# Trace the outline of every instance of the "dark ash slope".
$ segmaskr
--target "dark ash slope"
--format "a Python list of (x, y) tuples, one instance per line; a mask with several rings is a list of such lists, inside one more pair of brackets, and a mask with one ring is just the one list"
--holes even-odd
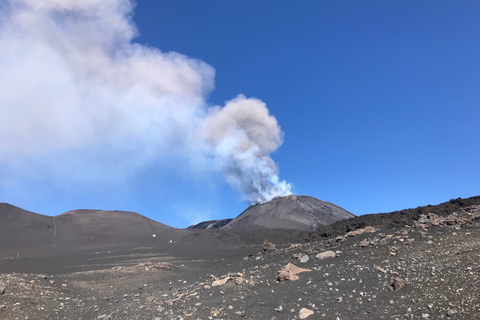
[(0, 256), (14, 256), (18, 254), (39, 255), (76, 249), (111, 246), (127, 246), (150, 245), (160, 242), (174, 241), (183, 237), (188, 232), (167, 226), (134, 212), (93, 210), (74, 210), (53, 217), (30, 212), (6, 203), (0, 203)]
[(47, 246), (54, 244), (54, 228), (53, 217), (37, 214), (14, 206), (6, 203), (0, 203), (0, 252), (4, 253), (12, 249), (21, 248), (27, 248)]

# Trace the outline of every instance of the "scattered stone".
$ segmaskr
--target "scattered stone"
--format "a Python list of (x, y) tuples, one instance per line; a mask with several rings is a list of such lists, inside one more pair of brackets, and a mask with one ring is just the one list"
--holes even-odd
[(263, 251), (266, 252), (272, 252), (276, 251), (276, 245), (271, 242), (270, 242), (266, 240), (265, 240), (263, 244)]
[(300, 260), (300, 263), (305, 263), (309, 261), (309, 256), (306, 254), (302, 256)]
[(49, 280), (50, 285), (51, 284), (55, 284), (55, 281), (53, 280)]
[(447, 312), (447, 316), (449, 316), (449, 317), (454, 315), (458, 312), (457, 311), (453, 309), (449, 309)]
[(326, 251), (321, 253), (320, 253), (316, 255), (316, 259), (320, 259), (320, 260), (329, 258), (333, 258), (336, 257), (336, 253), (333, 251)]
[(225, 285), (228, 281), (234, 279), (231, 277), (226, 277), (226, 278), (219, 280), (213, 281), (212, 286), (213, 287)]
[(2, 282), (0, 282), (0, 294), (5, 294), (6, 287), (4, 283)]
[(384, 273), (386, 273), (386, 270), (379, 266), (375, 266), (374, 269), (377, 271)]
[(301, 253), (296, 253), (292, 255), (292, 258), (295, 259), (300, 260), (302, 258), (303, 254)]
[(306, 308), (302, 308), (301, 310), (300, 308), (299, 314), (299, 318), (301, 319), (305, 319), (309, 317), (309, 316), (314, 314), (314, 311), (311, 310)]
[(98, 320), (108, 320), (112, 319), (112, 315), (111, 314), (107, 315), (108, 314), (103, 314), (97, 317)]
[(366, 247), (370, 245), (370, 241), (367, 239), (365, 239), (361, 241), (358, 245), (360, 247)]
[(167, 305), (172, 306), (176, 303), (178, 299), (170, 299), (166, 301)]
[(290, 263), (289, 263), (281, 269), (278, 273), (277, 280), (281, 282), (284, 281), (288, 280), (293, 281), (297, 280), (300, 278), (296, 274), (303, 272), (311, 271), (310, 269), (306, 269), (298, 267)]
[(27, 290), (31, 290), (31, 291), (35, 289), (35, 283), (32, 279), (32, 281), (25, 285), (25, 287)]
[(395, 277), (391, 285), (392, 290), (397, 291), (403, 288), (406, 284), (406, 282), (404, 280), (399, 277)]
[(5, 310), (6, 309), (6, 305), (4, 304), (0, 304), (0, 310)]
[(352, 237), (363, 234), (365, 231), (365, 229), (356, 229), (358, 230), (354, 230), (347, 233), (346, 236), (351, 237)]

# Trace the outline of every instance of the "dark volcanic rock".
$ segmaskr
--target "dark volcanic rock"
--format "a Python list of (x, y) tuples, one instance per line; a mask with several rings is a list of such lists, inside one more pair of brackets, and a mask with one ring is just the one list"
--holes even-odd
[(195, 225), (190, 226), (186, 229), (218, 229), (224, 226), (234, 219), (223, 219), (221, 220), (213, 220), (201, 222)]
[(351, 213), (331, 203), (307, 196), (300, 196), (290, 195), (285, 197), (279, 197), (267, 202), (250, 206), (245, 211), (222, 228), (223, 229), (234, 229), (247, 228), (253, 226), (275, 229), (276, 228), (281, 229), (300, 230), (305, 231), (314, 230), (319, 227), (331, 224), (337, 221), (356, 217)]
[(452, 199), (446, 202), (436, 205), (429, 205), (412, 209), (408, 209), (387, 213), (369, 214), (363, 215), (346, 220), (336, 222), (327, 226), (321, 226), (315, 231), (310, 233), (308, 240), (315, 241), (324, 238), (330, 238), (342, 235), (349, 232), (371, 226), (382, 228), (394, 229), (403, 227), (407, 225), (411, 225), (420, 219), (422, 215), (434, 214), (440, 217), (445, 217), (464, 208), (477, 205), (480, 205), (480, 195), (463, 199), (462, 198)]

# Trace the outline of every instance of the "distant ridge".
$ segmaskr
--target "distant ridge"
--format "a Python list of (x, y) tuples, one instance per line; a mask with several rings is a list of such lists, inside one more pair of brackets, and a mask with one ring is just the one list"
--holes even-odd
[(223, 219), (221, 220), (213, 220), (201, 222), (197, 224), (187, 227), (187, 229), (218, 229), (224, 226), (234, 219)]
[(139, 243), (146, 244), (161, 241), (172, 241), (183, 237), (186, 232), (160, 223), (134, 212), (122, 211), (92, 210), (72, 210), (56, 216), (47, 216), (31, 212), (6, 203), (0, 203), (0, 253), (5, 255), (20, 252), (32, 253), (42, 249), (61, 250), (68, 248), (76, 248), (98, 246), (116, 246), (120, 245), (133, 246)]

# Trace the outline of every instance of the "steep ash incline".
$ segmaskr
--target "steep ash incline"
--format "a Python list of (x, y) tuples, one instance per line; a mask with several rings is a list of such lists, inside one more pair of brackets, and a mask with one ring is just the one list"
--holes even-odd
[(323, 226), (331, 224), (337, 221), (351, 218), (356, 216), (351, 213), (331, 203), (307, 196), (300, 196), (290, 195), (288, 196), (275, 198), (271, 201), (251, 206), (241, 214), (226, 225), (221, 229), (236, 229), (247, 228), (253, 226), (275, 229), (275, 228), (305, 231), (315, 230), (319, 226)]
[(15, 248), (21, 247), (25, 248), (45, 246), (53, 244), (54, 238), (54, 230), (53, 217), (37, 214), (14, 206), (6, 203), (0, 203), (0, 251), (5, 252)]
[(421, 215), (425, 215), (431, 213), (444, 217), (460, 210), (460, 209), (476, 205), (480, 205), (480, 195), (463, 199), (462, 198), (452, 199), (450, 201), (436, 205), (429, 205), (412, 209), (408, 209), (387, 213), (369, 214), (356, 217), (346, 220), (336, 222), (330, 225), (321, 227), (309, 234), (308, 241), (315, 241), (322, 238), (338, 236), (347, 232), (370, 226), (390, 229), (403, 227), (411, 224), (419, 219)]

